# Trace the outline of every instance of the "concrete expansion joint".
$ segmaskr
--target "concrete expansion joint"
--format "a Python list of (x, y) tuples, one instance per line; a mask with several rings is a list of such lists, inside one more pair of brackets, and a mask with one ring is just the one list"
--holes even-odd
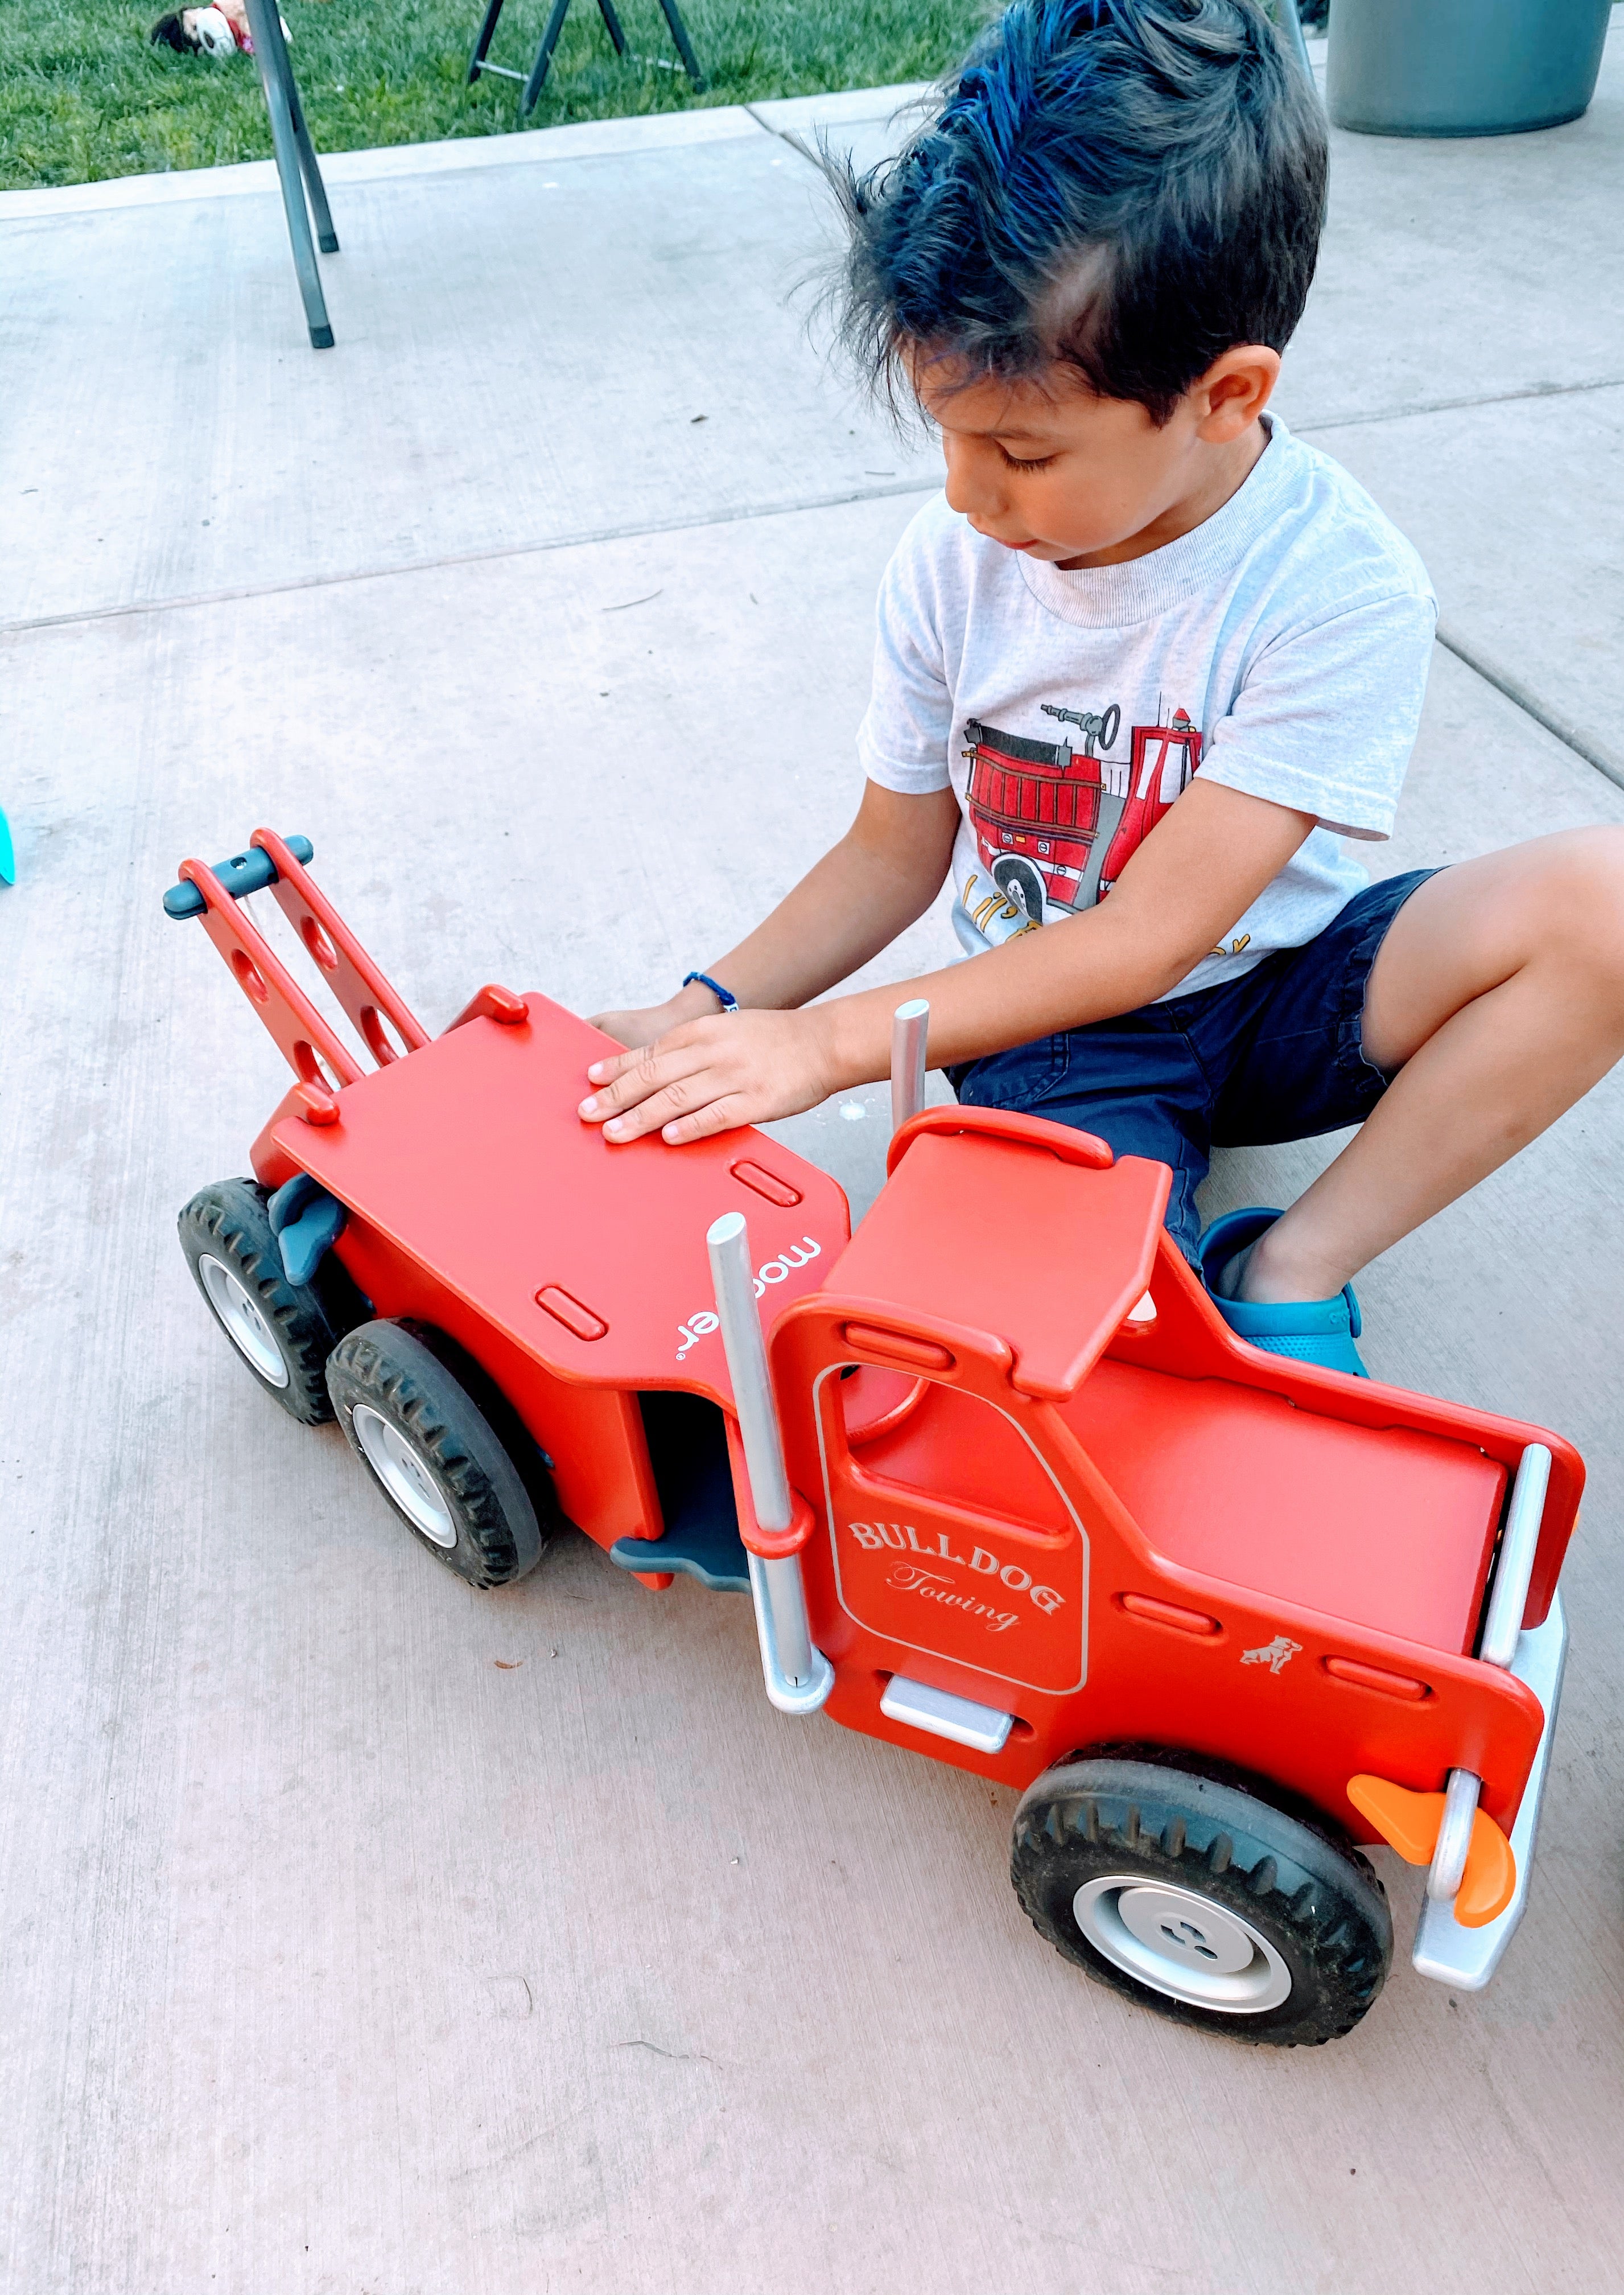
[(1624, 754), (1609, 749), (1539, 698), (1517, 679), (1491, 664), (1449, 623), (1440, 619), (1436, 631), (1437, 642), (1580, 758), (1620, 788), (1624, 788)]
[(1379, 425), (1456, 411), (1471, 411), (1505, 404), (1605, 391), (1624, 388), (1624, 373), (1565, 383), (1541, 382), (1514, 389), (1416, 402), (1402, 406), (1324, 417), (1310, 422), (1291, 425), (1296, 436), (1310, 437), (1350, 428)]
[[(316, 589), (346, 586), (664, 534), (698, 533), (741, 522), (852, 506), (869, 502), (934, 491), (931, 479), (912, 474), (882, 484), (742, 506), (702, 516), (588, 529), (489, 548), (444, 553), (431, 558), (361, 568), (43, 616), (0, 622), (0, 638), (130, 617), (203, 609)], [(1624, 755), (1602, 743), (1509, 673), (1499, 669), (1446, 620), (1440, 620), (1436, 632), (1437, 642), (1594, 770), (1624, 789)], [(1297, 434), (1304, 436), (1339, 425), (1303, 425)]]
[(761, 109), (747, 101), (740, 107), (752, 120), (765, 132), (785, 144), (798, 156), (815, 167), (821, 168), (818, 153), (803, 137), (791, 129), (778, 127), (762, 116)]
[(701, 515), (621, 524), (413, 559), (109, 605), (38, 617), (0, 621), (0, 637), (139, 616), (208, 608), (264, 597), (421, 574), (445, 568), (472, 565), (665, 534), (698, 532), (750, 520), (851, 506), (866, 502), (935, 491), (934, 476), (909, 475), (881, 484), (722, 509)]

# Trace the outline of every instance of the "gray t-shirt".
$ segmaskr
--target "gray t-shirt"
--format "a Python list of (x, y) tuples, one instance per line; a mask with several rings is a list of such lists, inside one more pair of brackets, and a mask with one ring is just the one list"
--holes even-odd
[(953, 788), (963, 813), (952, 855), (957, 937), (970, 954), (1094, 904), (1197, 770), (1208, 780), (1318, 817), (1318, 827), (1213, 951), (1171, 992), (1180, 995), (1241, 975), (1274, 950), (1302, 945), (1329, 924), (1367, 876), (1336, 839), (1388, 837), (1419, 720), (1437, 610), (1418, 555), (1343, 470), (1266, 415), (1269, 443), (1243, 486), (1212, 518), (1173, 543), (1127, 564), (1065, 572), (981, 537), (938, 495), (906, 529), (881, 584), (873, 693), (858, 739), (868, 777), (905, 795)]

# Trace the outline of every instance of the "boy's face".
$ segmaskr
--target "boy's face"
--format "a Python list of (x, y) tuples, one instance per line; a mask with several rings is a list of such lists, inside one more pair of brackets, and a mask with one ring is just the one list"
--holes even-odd
[(1241, 483), (1264, 444), (1257, 421), (1278, 372), (1278, 354), (1260, 346), (1228, 351), (1178, 404), (1169, 422), (1159, 428), (1139, 403), (1098, 397), (1067, 368), (1040, 380), (957, 382), (951, 372), (917, 359), (911, 371), (919, 404), (942, 432), (948, 502), (977, 532), (1009, 548), (1065, 568), (1123, 562), (1162, 545), (1211, 516)]

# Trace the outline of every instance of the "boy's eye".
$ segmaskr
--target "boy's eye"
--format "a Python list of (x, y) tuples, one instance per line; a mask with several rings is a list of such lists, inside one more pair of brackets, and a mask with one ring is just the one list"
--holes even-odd
[(1012, 455), (1000, 442), (999, 450), (1007, 467), (1024, 471), (1037, 470), (1048, 467), (1058, 458), (1055, 453), (1035, 458), (1024, 459)]

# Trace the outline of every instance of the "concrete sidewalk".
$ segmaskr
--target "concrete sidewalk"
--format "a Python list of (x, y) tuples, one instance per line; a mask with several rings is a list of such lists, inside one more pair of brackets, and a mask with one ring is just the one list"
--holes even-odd
[[(764, 1703), (747, 1608), (683, 1581), (653, 1599), (575, 1539), (512, 1591), (475, 1597), (409, 1545), (333, 1431), (298, 1430), (254, 1393), (205, 1319), (172, 1237), (174, 1213), (199, 1185), (234, 1171), (281, 1088), (280, 1064), (199, 936), (158, 911), (180, 855), (233, 852), (259, 820), (313, 835), (322, 881), (431, 1026), (492, 976), (587, 1009), (655, 997), (756, 917), (850, 817), (875, 581), (933, 470), (825, 368), (791, 289), (828, 249), (822, 191), (795, 142), (820, 121), (872, 157), (895, 135), (889, 92), (335, 159), (334, 352), (307, 351), (270, 171), (249, 167), (4, 198), (0, 796), (17, 830), (20, 883), (0, 899), (5, 1022), (0, 1476), (12, 1602), (4, 1642), (4, 2040), (14, 2196), (0, 2259), (5, 2295), (1369, 2295), (1402, 2282), (1447, 2295), (1589, 2295), (1623, 2285), (1617, 2131), (1623, 2105), (1619, 1320), (1624, 1174), (1616, 1077), (1495, 1180), (1375, 1266), (1363, 1284), (1372, 1368), (1422, 1388), (1554, 1423), (1586, 1450), (1593, 1482), (1566, 1577), (1573, 1651), (1529, 1915), (1491, 1990), (1454, 1998), (1408, 1971), (1417, 1875), (1383, 1857), (1402, 1943), (1387, 1991), (1352, 2039), (1313, 2054), (1261, 2055), (1177, 2030), (1089, 1986), (1032, 1937), (1007, 1884), (1008, 1793)], [(1445, 626), (1400, 827), (1380, 872), (1484, 851), (1553, 827), (1622, 820), (1624, 387), (1615, 192), (1624, 149), (1624, 27), (1587, 118), (1552, 134), (1465, 145), (1339, 138), (1326, 260), (1281, 395), (1285, 417), (1350, 464), (1423, 547)], [(785, 1127), (867, 1205), (884, 1163), (880, 1091)], [(1280, 1200), (1334, 1142), (1228, 1159), (1210, 1200)], [(898, 978), (945, 951), (929, 919), (873, 971)]]

